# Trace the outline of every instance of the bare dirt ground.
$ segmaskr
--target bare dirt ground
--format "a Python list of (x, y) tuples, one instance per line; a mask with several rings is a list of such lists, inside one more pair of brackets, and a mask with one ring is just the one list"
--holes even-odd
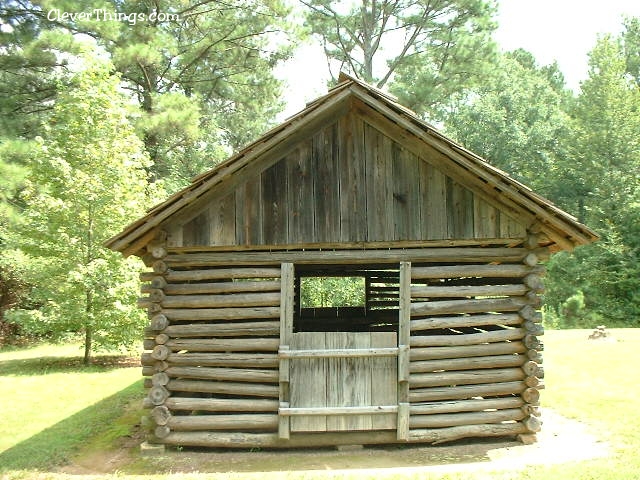
[(391, 469), (396, 472), (428, 471), (443, 472), (478, 470), (506, 470), (523, 468), (528, 465), (562, 463), (608, 456), (609, 450), (608, 445), (597, 437), (585, 424), (564, 417), (546, 408), (542, 414), (543, 426), (536, 444), (524, 445), (514, 440), (473, 439), (435, 446), (402, 445), (379, 447), (349, 448), (337, 450), (333, 448), (300, 450), (241, 451), (217, 450), (200, 451), (192, 449), (177, 450), (169, 448), (163, 455), (142, 457), (138, 446), (141, 440), (138, 436), (125, 439), (119, 450), (104, 452), (92, 452), (61, 468), (58, 472), (76, 475), (102, 474), (119, 472), (125, 474), (194, 472), (207, 473), (247, 472), (310, 471), (337, 472), (347, 470)]

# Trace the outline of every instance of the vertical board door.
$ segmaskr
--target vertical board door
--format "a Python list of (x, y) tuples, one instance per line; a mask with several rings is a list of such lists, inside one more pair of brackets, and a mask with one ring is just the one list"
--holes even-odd
[[(312, 409), (313, 413), (292, 415), (290, 427), (292, 432), (357, 431), (397, 429), (397, 413), (390, 412), (389, 408), (397, 405), (397, 356), (376, 354), (374, 349), (397, 349), (397, 334), (393, 332), (299, 332), (291, 334), (290, 343), (291, 352), (289, 381), (290, 395), (290, 409)], [(307, 356), (295, 356), (296, 352), (315, 352)]]

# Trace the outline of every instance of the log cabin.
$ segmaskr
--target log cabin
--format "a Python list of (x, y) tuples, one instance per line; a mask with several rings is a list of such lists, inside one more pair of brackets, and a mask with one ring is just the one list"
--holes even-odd
[[(223, 163), (193, 179), (190, 185), (160, 204), (106, 243), (112, 250), (141, 257), (150, 270), (141, 274), (143, 296), (139, 302), (149, 315), (142, 357), (150, 442), (158, 445), (251, 448), (418, 442), (436, 443), (468, 437), (530, 437), (539, 430), (539, 392), (543, 387), (541, 305), (543, 265), (551, 253), (596, 241), (598, 235), (550, 202), (437, 131), (389, 95), (344, 74), (336, 87)], [(361, 290), (357, 304), (308, 305), (304, 300), (310, 280), (344, 278)]]

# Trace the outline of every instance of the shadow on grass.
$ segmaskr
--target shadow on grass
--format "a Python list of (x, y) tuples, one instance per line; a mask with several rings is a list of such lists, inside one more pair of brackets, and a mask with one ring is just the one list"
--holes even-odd
[[(100, 435), (111, 436), (115, 439), (128, 433), (133, 425), (125, 425), (119, 430), (114, 427), (116, 420), (125, 413), (127, 405), (137, 399), (141, 399), (143, 395), (142, 380), (137, 380), (122, 390), (96, 403), (0, 453), (0, 472), (14, 470), (43, 470), (55, 465), (63, 464), (84, 444), (90, 439)], [(43, 399), (42, 408), (46, 408), (47, 402)]]
[(7, 376), (12, 375), (17, 376), (24, 376), (43, 375), (57, 373), (86, 373), (107, 371), (120, 368), (129, 367), (136, 367), (140, 365), (139, 360), (126, 355), (101, 355), (92, 359), (90, 365), (84, 365), (82, 356), (67, 357), (53, 356), (49, 356), (36, 358), (16, 359), (0, 361), (0, 376)]

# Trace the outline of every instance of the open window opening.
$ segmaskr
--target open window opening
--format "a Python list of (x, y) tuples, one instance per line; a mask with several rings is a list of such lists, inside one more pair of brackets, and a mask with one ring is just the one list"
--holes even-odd
[(293, 327), (295, 332), (314, 331), (336, 332), (381, 331), (396, 331), (398, 322), (399, 294), (399, 265), (371, 266), (354, 265), (308, 266), (296, 266), (295, 279), (295, 305)]

